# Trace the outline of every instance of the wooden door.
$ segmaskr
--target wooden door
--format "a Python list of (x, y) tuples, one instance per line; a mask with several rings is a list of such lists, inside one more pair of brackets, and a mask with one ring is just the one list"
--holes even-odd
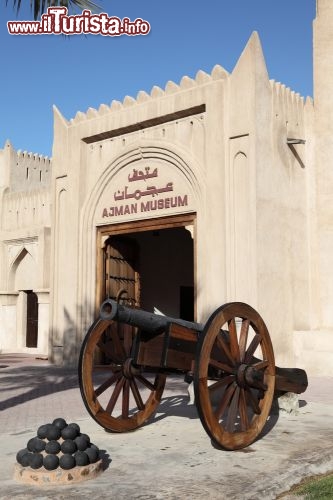
[[(134, 307), (139, 307), (140, 303), (140, 277), (138, 268), (139, 264), (139, 248), (137, 242), (133, 239), (121, 236), (115, 236), (107, 239), (105, 243), (103, 257), (103, 284), (102, 299), (111, 298), (121, 304)], [(111, 359), (115, 362), (121, 363), (124, 357), (131, 357), (133, 339), (137, 329), (128, 325), (119, 323), (112, 323), (107, 329), (104, 334), (104, 342), (108, 342), (109, 348), (109, 353), (102, 352), (100, 360), (103, 363), (108, 363)]]
[(37, 347), (38, 339), (38, 298), (36, 294), (32, 291), (27, 291), (27, 312), (26, 335), (26, 347), (34, 348)]
[(126, 305), (138, 307), (140, 304), (140, 286), (139, 263), (139, 250), (137, 242), (129, 237), (116, 236), (108, 238), (104, 247), (104, 263), (103, 292), (103, 299), (110, 298)]

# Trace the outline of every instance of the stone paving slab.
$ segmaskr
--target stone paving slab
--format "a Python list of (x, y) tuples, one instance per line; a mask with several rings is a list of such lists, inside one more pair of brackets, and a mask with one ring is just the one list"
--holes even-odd
[[(7, 368), (0, 368), (0, 464), (2, 475), (0, 499), (8, 500), (38, 499), (115, 499), (162, 500), (195, 499), (248, 500), (273, 499), (305, 477), (333, 470), (333, 379), (311, 379), (308, 391), (300, 396), (301, 406), (298, 415), (272, 414), (262, 438), (244, 450), (233, 452), (222, 451), (213, 447), (197, 416), (196, 408), (188, 404), (187, 385), (179, 378), (172, 378), (153, 422), (134, 432), (123, 434), (106, 433), (88, 414), (82, 402), (74, 370), (65, 370), (48, 365), (46, 361), (25, 358), (18, 361), (1, 356), (0, 365)], [(13, 472), (16, 454), (35, 433), (38, 426), (60, 416), (79, 423), (82, 429), (103, 452), (106, 470), (97, 478), (84, 483), (71, 486), (58, 486), (46, 489), (23, 485), (13, 480)]]

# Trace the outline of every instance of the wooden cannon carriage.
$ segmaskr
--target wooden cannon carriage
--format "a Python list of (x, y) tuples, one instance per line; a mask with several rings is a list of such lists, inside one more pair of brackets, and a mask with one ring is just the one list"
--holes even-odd
[(100, 425), (109, 431), (122, 432), (133, 430), (144, 424), (155, 412), (163, 394), (167, 374), (183, 372), (186, 377), (193, 377), (195, 403), (203, 426), (212, 440), (217, 446), (230, 450), (246, 447), (259, 436), (269, 416), (274, 395), (283, 392), (303, 393), (308, 385), (305, 370), (275, 367), (273, 348), (266, 325), (258, 313), (247, 304), (236, 302), (223, 305), (212, 314), (205, 325), (148, 313), (142, 310), (124, 306), (111, 299), (104, 301), (100, 309), (100, 316), (89, 329), (81, 349), (79, 364), (80, 389), (87, 410)]

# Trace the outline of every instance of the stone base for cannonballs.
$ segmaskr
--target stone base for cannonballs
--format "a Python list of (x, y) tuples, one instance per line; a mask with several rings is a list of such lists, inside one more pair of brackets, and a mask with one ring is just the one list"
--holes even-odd
[(54, 470), (50, 471), (47, 470), (43, 467), (39, 469), (35, 470), (30, 467), (24, 467), (17, 463), (15, 464), (14, 479), (23, 483), (38, 486), (47, 486), (63, 484), (66, 485), (92, 479), (98, 476), (103, 470), (103, 464), (101, 458), (98, 462), (84, 466), (77, 466), (67, 470), (58, 468)]

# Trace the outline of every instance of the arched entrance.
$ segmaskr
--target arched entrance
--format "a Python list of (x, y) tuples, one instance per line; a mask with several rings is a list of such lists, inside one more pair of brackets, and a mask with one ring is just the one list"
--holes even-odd
[(39, 302), (38, 297), (34, 290), (38, 289), (37, 283), (38, 269), (34, 255), (33, 247), (31, 245), (28, 248), (24, 247), (18, 252), (11, 266), (8, 278), (9, 288), (15, 291), (17, 295), (16, 307), (17, 339), (17, 343), (15, 347), (19, 349), (30, 348), (38, 348), (38, 332)]
[(97, 307), (107, 297), (137, 306), (149, 311), (189, 320), (195, 319), (195, 247), (192, 235), (195, 221), (195, 214), (187, 214), (178, 216), (120, 224), (99, 228), (99, 238), (105, 242), (101, 246), (97, 256), (98, 267), (97, 286)]

